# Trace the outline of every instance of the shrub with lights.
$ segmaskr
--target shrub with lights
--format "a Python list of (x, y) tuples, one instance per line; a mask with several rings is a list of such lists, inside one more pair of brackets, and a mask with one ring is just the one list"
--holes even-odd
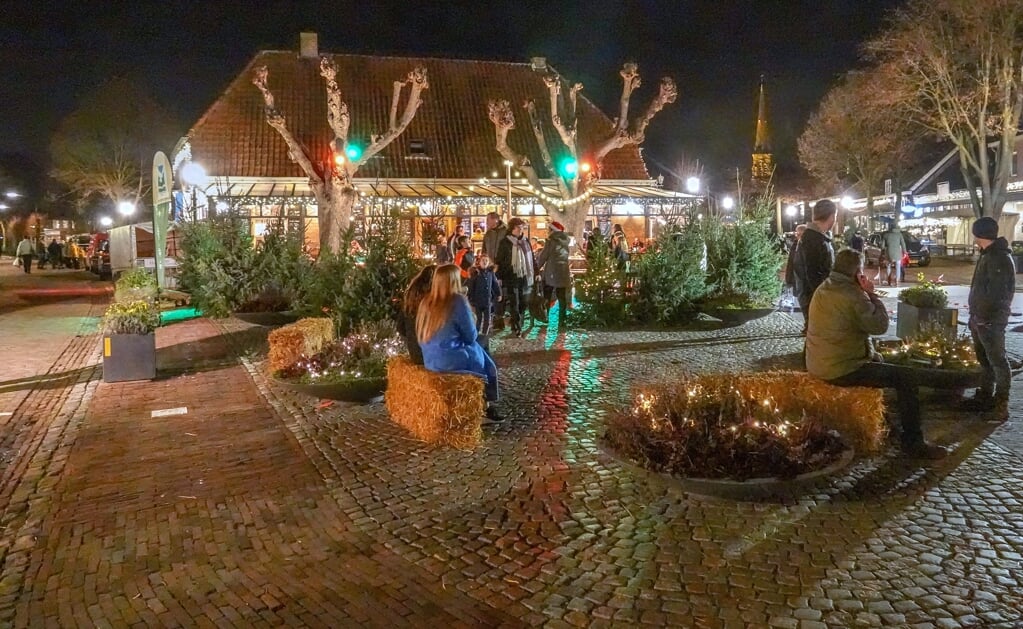
[(702, 221), (707, 250), (707, 298), (702, 301), (702, 305), (709, 308), (743, 309), (772, 307), (780, 297), (782, 286), (780, 271), (784, 262), (784, 257), (777, 237), (772, 234), (770, 229), (772, 201), (771, 196), (761, 196), (743, 204), (739, 219), (732, 225), (717, 217), (711, 217)]
[(304, 356), (296, 362), (275, 373), (276, 377), (298, 384), (345, 384), (368, 379), (385, 379), (387, 370), (387, 360), (402, 353), (404, 349), (404, 342), (390, 322), (375, 322), (361, 324), (354, 333), (329, 344), (316, 354), (308, 357)]
[[(671, 383), (646, 388), (636, 396), (633, 406), (612, 414), (603, 439), (616, 451), (650, 470), (690, 478), (745, 480), (753, 478), (790, 478), (827, 467), (841, 458), (849, 449), (849, 442), (868, 451), (876, 449), (884, 437), (882, 397), (875, 390), (843, 390), (806, 380), (804, 375), (780, 373), (775, 375), (745, 374), (686, 375)], [(834, 427), (830, 421), (847, 422), (848, 441)], [(793, 396), (787, 387), (799, 386), (801, 394)], [(850, 418), (849, 410), (862, 411), (857, 418)], [(836, 401), (835, 391), (846, 398)]]
[(962, 335), (952, 338), (945, 327), (938, 325), (929, 325), (925, 324), (918, 335), (904, 340), (900, 344), (884, 345), (878, 348), (886, 363), (924, 368), (966, 371), (979, 369), (979, 364), (970, 335)]
[(618, 263), (608, 242), (601, 238), (592, 238), (586, 253), (587, 263), (587, 270), (575, 280), (575, 292), (579, 305), (568, 312), (570, 322), (577, 325), (608, 326), (620, 326), (630, 319), (629, 304), (624, 292), (626, 278), (624, 273), (619, 270)]

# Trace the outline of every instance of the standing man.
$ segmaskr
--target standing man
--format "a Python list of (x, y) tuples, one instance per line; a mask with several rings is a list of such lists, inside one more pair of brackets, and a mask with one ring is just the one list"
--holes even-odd
[(990, 413), (989, 418), (995, 421), (1004, 421), (1008, 419), (1008, 403), (1011, 374), (1005, 351), (1005, 333), (1015, 288), (1015, 270), (1009, 245), (1005, 238), (998, 236), (998, 222), (990, 217), (981, 217), (974, 222), (972, 229), (976, 244), (981, 251), (973, 276), (969, 296), (970, 319), (969, 324), (977, 357), (984, 373), (982, 384), (973, 397), (965, 401), (963, 405), (968, 410), (986, 411)]
[(865, 242), (861, 232), (856, 230), (850, 240), (850, 248), (860, 253), (863, 253), (864, 246)]
[(464, 226), (460, 221), (456, 226), (453, 234), (448, 239), (446, 245), (453, 261), (454, 256), (458, 249), (458, 242), (460, 237), (464, 235)]
[(795, 257), (795, 278), (796, 296), (804, 316), (804, 324), (802, 335), (806, 336), (810, 310), (810, 304), (815, 291), (831, 272), (835, 257), (830, 231), (834, 225), (837, 215), (837, 208), (833, 202), (827, 199), (822, 199), (815, 204), (812, 213), (812, 221), (807, 227), (797, 247)]
[(561, 329), (565, 329), (566, 321), (566, 312), (569, 296), (569, 290), (572, 280), (569, 264), (570, 239), (561, 222), (553, 221), (549, 225), (549, 234), (544, 247), (537, 257), (537, 266), (542, 269), (542, 276), (544, 284), (544, 297), (547, 304), (548, 312), (553, 303), (552, 298), (556, 296), (559, 304), (559, 317), (558, 322)]
[(900, 230), (895, 229), (894, 221), (889, 224), (888, 230), (882, 236), (881, 243), (882, 251), (887, 257), (891, 266), (889, 272), (887, 283), (892, 286), (897, 286), (901, 276), (901, 267), (904, 254), (908, 251), (903, 234)]
[(501, 282), (502, 294), (511, 311), (511, 319), (512, 333), (519, 337), (522, 335), (522, 319), (528, 305), (527, 298), (527, 289), (531, 284), (534, 272), (533, 257), (528, 241), (523, 235), (525, 222), (520, 218), (516, 217), (511, 219), (508, 225), (508, 235), (499, 243), (497, 261), (497, 275)]
[[(507, 237), (508, 229), (497, 212), (489, 212), (486, 218), (487, 229), (484, 235), (482, 250), (496, 265), (498, 258), (499, 245)], [(500, 331), (505, 327), (504, 318), (506, 305), (508, 301), (507, 297), (494, 303), (494, 314), (493, 331)], [(500, 269), (497, 269), (497, 276), (500, 281)]]
[(785, 286), (792, 290), (794, 295), (796, 280), (795, 269), (797, 248), (802, 237), (807, 228), (807, 224), (800, 224), (795, 227), (794, 234), (794, 239), (790, 247), (787, 259), (785, 274)]
[(32, 240), (31, 241), (26, 235), (19, 243), (16, 250), (17, 257), (21, 260), (24, 273), (31, 273), (32, 258), (35, 250)]

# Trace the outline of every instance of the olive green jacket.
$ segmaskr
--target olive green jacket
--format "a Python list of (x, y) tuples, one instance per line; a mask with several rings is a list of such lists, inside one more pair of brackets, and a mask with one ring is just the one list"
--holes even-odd
[(825, 380), (838, 378), (854, 371), (863, 364), (872, 360), (874, 354), (869, 340), (870, 336), (884, 334), (890, 325), (886, 308), (876, 295), (867, 295), (852, 277), (833, 271), (814, 293), (809, 310), (809, 321), (806, 339), (806, 363), (808, 372), (815, 377)]

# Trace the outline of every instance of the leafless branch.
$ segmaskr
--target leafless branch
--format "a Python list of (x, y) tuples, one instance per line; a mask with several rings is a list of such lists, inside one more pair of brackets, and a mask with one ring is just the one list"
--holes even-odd
[(268, 124), (276, 130), (285, 142), (288, 148), (290, 157), (296, 162), (311, 181), (314, 191), (322, 191), (324, 180), (323, 176), (317, 171), (305, 150), (288, 129), (284, 115), (274, 108), (274, 98), (267, 84), (268, 76), (268, 70), (266, 66), (262, 66), (256, 70), (253, 82), (263, 95), (266, 104), (265, 111)]
[(350, 116), (347, 104), (342, 99), (341, 92), (336, 80), (337, 66), (332, 60), (325, 56), (320, 61), (320, 74), (324, 77), (326, 85), (328, 123), (335, 136), (331, 143), (331, 147), (335, 152), (343, 149), (347, 141), (350, 124)]
[[(404, 82), (399, 82), (402, 86), (406, 84), (410, 86), (409, 97), (400, 120), (396, 124), (392, 123), (387, 131), (373, 141), (365, 151), (362, 157), (357, 163), (357, 165), (364, 163), (388, 145), (405, 130), (412, 120), (422, 102), (421, 95), (424, 90), (428, 89), (429, 85), (426, 67), (419, 66), (410, 71)], [(398, 108), (395, 100), (392, 104), (392, 109)], [(400, 87), (394, 91), (400, 95), (401, 89)]]

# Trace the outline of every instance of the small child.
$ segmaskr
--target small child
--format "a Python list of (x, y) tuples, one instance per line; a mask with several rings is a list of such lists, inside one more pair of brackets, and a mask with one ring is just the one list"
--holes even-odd
[(488, 256), (484, 253), (477, 257), (468, 282), (468, 299), (476, 314), (479, 342), (483, 347), (488, 349), (488, 339), (492, 328), (494, 304), (502, 298), (501, 289)]

